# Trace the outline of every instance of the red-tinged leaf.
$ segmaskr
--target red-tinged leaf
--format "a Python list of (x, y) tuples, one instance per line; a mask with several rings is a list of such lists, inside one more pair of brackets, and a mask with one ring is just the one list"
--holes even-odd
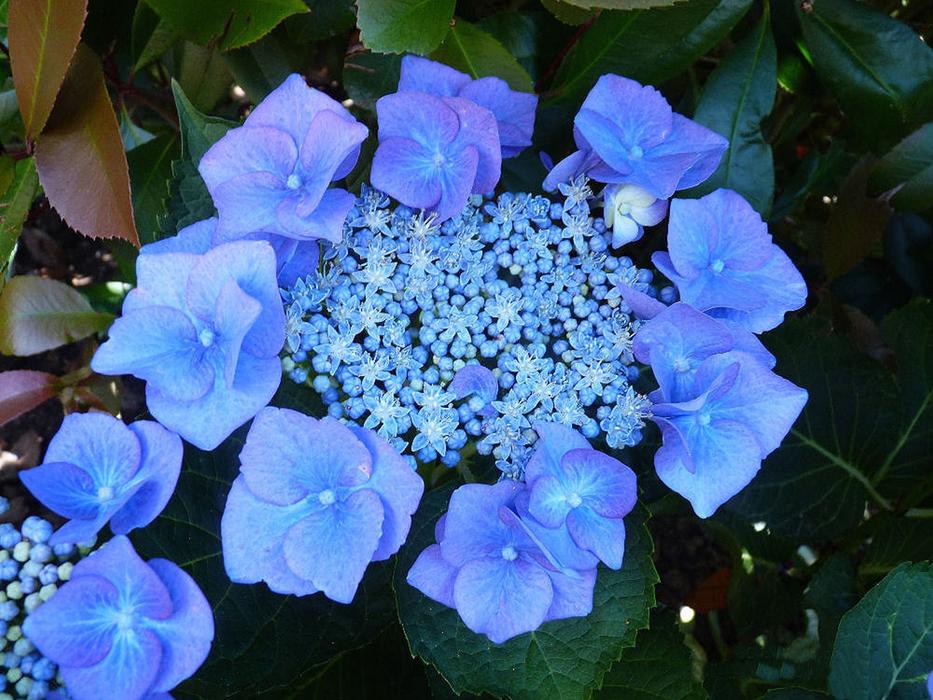
[(41, 132), (52, 111), (59, 91), (79, 41), (87, 12), (87, 0), (10, 0), (8, 12), (10, 58), (17, 99), (27, 134), (34, 136)]
[(116, 117), (105, 86), (100, 62), (92, 51), (84, 45), (79, 45), (48, 123), (37, 144), (36, 160), (40, 181), (50, 202), (71, 227), (85, 235), (97, 238), (123, 238), (138, 247), (139, 243), (133, 214), (127, 161)]
[(38, 406), (48, 399), (55, 397), (57, 393), (57, 377), (49, 373), (29, 370), (13, 370), (0, 373), (0, 426)]
[(10, 280), (0, 296), (0, 352), (20, 356), (34, 354), (82, 339), (95, 332), (107, 330), (114, 315), (95, 311), (87, 300), (75, 289), (65, 284), (51, 279), (32, 276), (18, 276)]

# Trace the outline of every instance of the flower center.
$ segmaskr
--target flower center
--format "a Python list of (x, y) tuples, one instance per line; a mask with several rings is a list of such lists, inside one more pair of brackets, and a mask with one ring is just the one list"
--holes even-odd
[(697, 414), (696, 419), (697, 423), (702, 426), (706, 426), (710, 424), (711, 417), (708, 411), (702, 411)]
[(674, 359), (673, 365), (673, 369), (678, 373), (684, 373), (690, 370), (690, 365), (686, 358), (680, 358)]
[(211, 346), (214, 342), (215, 338), (215, 334), (210, 328), (205, 328), (200, 331), (198, 336), (199, 340), (203, 347), (207, 348)]
[(713, 272), (718, 274), (723, 270), (725, 265), (723, 260), (719, 259), (715, 259), (710, 263), (710, 268)]
[(289, 189), (293, 190), (297, 190), (301, 188), (302, 184), (302, 180), (300, 176), (296, 173), (292, 173), (286, 180), (286, 185)]
[(643, 149), (640, 146), (636, 145), (629, 150), (629, 155), (630, 159), (635, 160), (641, 159), (643, 157), (644, 153)]
[(513, 561), (517, 558), (518, 554), (514, 546), (510, 544), (502, 548), (501, 553), (502, 558), (508, 561)]
[(568, 504), (571, 508), (576, 508), (582, 504), (582, 499), (578, 493), (573, 492), (568, 495), (566, 500)]
[(132, 629), (134, 625), (135, 615), (131, 609), (121, 609), (115, 616), (114, 621), (117, 627), (121, 631), (126, 631)]
[(437, 167), (443, 167), (446, 163), (446, 158), (441, 152), (436, 152), (433, 158), (433, 164)]
[(112, 487), (108, 486), (103, 486), (98, 489), (97, 493), (97, 497), (99, 501), (107, 501), (113, 498), (113, 491)]
[(325, 506), (329, 506), (335, 503), (336, 499), (335, 493), (331, 489), (326, 489), (318, 494), (318, 499), (320, 504)]

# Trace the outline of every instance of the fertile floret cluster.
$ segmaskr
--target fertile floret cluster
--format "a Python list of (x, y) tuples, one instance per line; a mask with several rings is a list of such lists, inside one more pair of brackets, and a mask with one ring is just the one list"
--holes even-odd
[[(37, 516), (28, 516), (19, 530), (11, 523), (0, 524), (0, 605), (0, 671), (0, 700), (10, 700), (14, 697), (41, 700), (62, 683), (57, 664), (37, 650), (33, 643), (24, 636), (22, 626), (26, 617), (54, 595), (62, 583), (70, 579), (75, 563), (89, 551), (88, 547), (78, 547), (71, 544), (49, 545), (53, 530), (52, 524)], [(0, 516), (8, 511), (10, 505), (6, 499), (0, 497)]]
[[(585, 179), (575, 182), (560, 204), (541, 196), (506, 193), (494, 199), (474, 196), (460, 214), (443, 223), (391, 201), (376, 190), (365, 190), (348, 217), (342, 244), (325, 249), (323, 267), (282, 292), (286, 307), (286, 368), (294, 382), (308, 382), (321, 394), (331, 416), (351, 420), (378, 431), (401, 451), (409, 450), (423, 464), (439, 458), (449, 467), (457, 464), (469, 440), (481, 454), (493, 454), (502, 472), (519, 479), (534, 440), (533, 421), (551, 421), (577, 428), (588, 438), (603, 438), (611, 448), (638, 443), (649, 403), (630, 384), (639, 374), (633, 365), (632, 340), (639, 322), (632, 319), (618, 289), (618, 284), (649, 292), (650, 271), (637, 269), (628, 258), (606, 254), (611, 238), (602, 219), (591, 216)], [(478, 391), (455, 379), (463, 368), (488, 369), (488, 389)]]

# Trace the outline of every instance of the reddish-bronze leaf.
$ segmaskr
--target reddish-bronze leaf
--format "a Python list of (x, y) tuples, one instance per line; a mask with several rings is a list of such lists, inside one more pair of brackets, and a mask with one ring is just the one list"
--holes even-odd
[(48, 399), (55, 397), (57, 393), (57, 377), (49, 373), (29, 370), (13, 370), (0, 373), (0, 426), (36, 407)]
[(15, 91), (27, 134), (32, 137), (41, 132), (48, 119), (80, 38), (87, 11), (87, 0), (10, 0), (8, 11), (9, 48)]
[(116, 117), (104, 83), (100, 62), (92, 51), (82, 44), (78, 47), (48, 123), (38, 142), (35, 155), (40, 181), (50, 202), (71, 227), (88, 236), (104, 238), (119, 237), (139, 245), (133, 214), (127, 161)]

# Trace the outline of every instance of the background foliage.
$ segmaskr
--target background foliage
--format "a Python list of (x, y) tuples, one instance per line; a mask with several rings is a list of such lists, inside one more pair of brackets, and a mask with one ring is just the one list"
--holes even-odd
[[(224, 577), (218, 519), (234, 473), (242, 430), (211, 454), (189, 449), (176, 496), (158, 521), (134, 538), (143, 555), (171, 557), (198, 580), (214, 607), (219, 633), (210, 659), (176, 697), (449, 698), (453, 694), (552, 698), (921, 698), (933, 660), (933, 571), (928, 563), (933, 547), (933, 235), (933, 53), (922, 37), (933, 32), (933, 6), (916, 0), (327, 0), (0, 0), (0, 352), (6, 353), (0, 375), (0, 422), (22, 426), (32, 408), (60, 403), (68, 411), (93, 407), (139, 416), (138, 387), (95, 378), (85, 364), (133, 280), (135, 249), (213, 213), (212, 203), (195, 167), (206, 149), (292, 71), (346, 104), (373, 131), (348, 188), (365, 181), (375, 138), (374, 101), (396, 87), (401, 52), (422, 53), (477, 77), (493, 74), (541, 98), (533, 148), (505, 164), (502, 187), (538, 192), (545, 172), (538, 153), (560, 158), (572, 149), (571, 118), (598, 76), (611, 71), (657, 85), (677, 110), (728, 137), (731, 145), (715, 175), (687, 197), (725, 186), (739, 191), (753, 204), (804, 273), (810, 288), (809, 307), (765, 338), (783, 376), (808, 389), (811, 400), (796, 426), (751, 485), (709, 521), (697, 521), (681, 499), (662, 490), (651, 470), (651, 444), (622, 456), (639, 472), (642, 506), (631, 521), (624, 569), (601, 572), (592, 617), (553, 623), (498, 647), (468, 632), (454, 614), (404, 584), (404, 572), (430, 537), (453, 482), (427, 494), (402, 553), (370, 570), (353, 605), (273, 595), (263, 586), (234, 586)], [(64, 266), (43, 266), (27, 231), (63, 231), (53, 211), (82, 235), (106, 239), (93, 249), (109, 271), (86, 285), (73, 258)], [(285, 382), (274, 403), (319, 414), (311, 392)], [(660, 229), (629, 253), (642, 265), (665, 238)]]

